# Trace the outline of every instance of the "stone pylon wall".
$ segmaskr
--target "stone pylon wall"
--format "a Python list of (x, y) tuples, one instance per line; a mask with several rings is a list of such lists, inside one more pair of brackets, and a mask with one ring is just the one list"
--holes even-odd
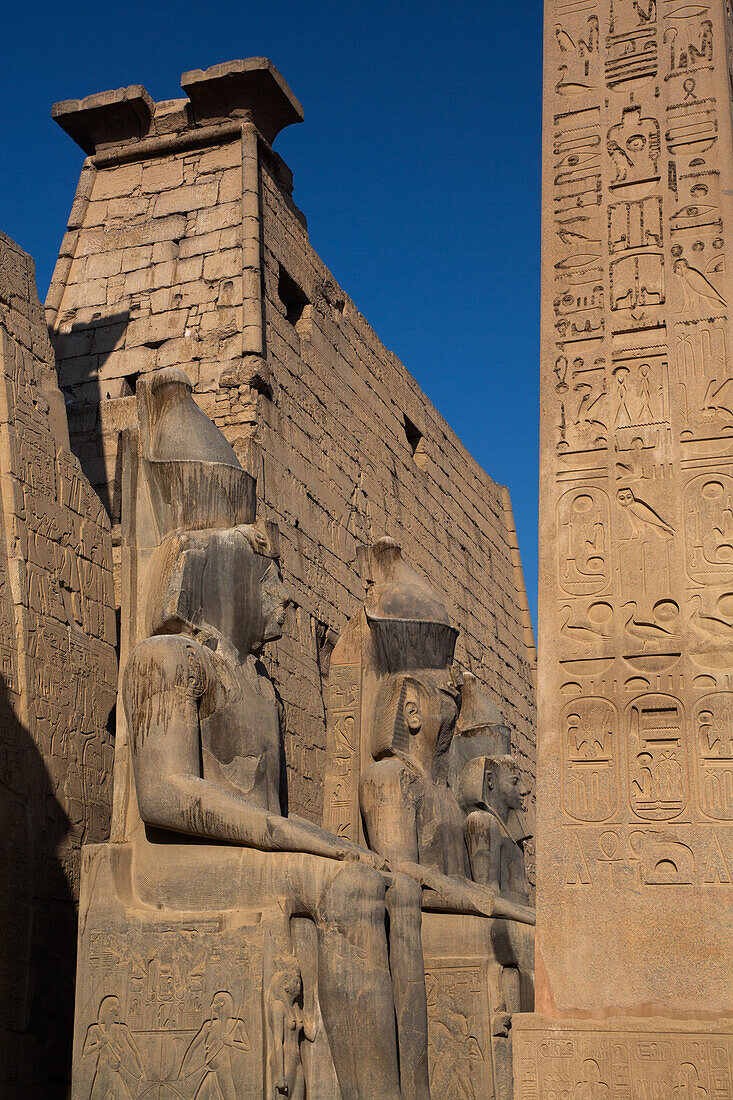
[(230, 440), (257, 480), (260, 514), (280, 524), (284, 575), (299, 606), (288, 613), (285, 636), (275, 649), (273, 675), (284, 700), (291, 809), (321, 820), (325, 758), (325, 689), (330, 651), (364, 594), (357, 550), (384, 533), (400, 539), (406, 556), (448, 600), (451, 617), (461, 629), (457, 657), (486, 683), (515, 733), (515, 749), (530, 784), (534, 777), (533, 641), (508, 493), (479, 468), (397, 358), (385, 348), (312, 248), (303, 215), (292, 199), (292, 174), (271, 146), (277, 127), (300, 118), (298, 102), (269, 63), (253, 58), (182, 77), (189, 98), (155, 104), (139, 86), (59, 105), (57, 120), (89, 152), (46, 305), (69, 411), (72, 445), (115, 522), (119, 519), (119, 436), (133, 414), (135, 377), (163, 366), (179, 366), (190, 375), (196, 400)]
[(516, 1078), (520, 1097), (547, 1096), (553, 1080), (566, 1080), (570, 1094), (731, 1096), (733, 893), (733, 352), (730, 320), (733, 165), (725, 6), (722, 0), (691, 4), (668, 0), (548, 0), (545, 6), (545, 97), (543, 163), (542, 461), (539, 710), (537, 1008), (545, 1017), (529, 1017), (515, 1034)]
[(0, 1095), (11, 1097), (64, 1096), (70, 1069), (76, 942), (75, 902), (78, 898), (81, 843), (105, 839), (109, 830), (113, 744), (106, 725), (116, 692), (115, 630), (109, 521), (69, 449), (65, 413), (30, 258), (0, 233)]

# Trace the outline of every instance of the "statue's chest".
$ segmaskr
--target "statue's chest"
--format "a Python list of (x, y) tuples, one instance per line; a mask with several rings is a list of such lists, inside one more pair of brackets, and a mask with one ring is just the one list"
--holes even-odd
[(502, 842), (501, 853), (500, 883), (502, 895), (508, 899), (521, 904), (528, 904), (529, 893), (526, 875), (524, 854), (519, 846), (512, 840), (505, 837)]
[(279, 811), (278, 800), (280, 753), (280, 731), (278, 711), (273, 687), (265, 677), (256, 675), (244, 668), (232, 670), (227, 667), (220, 676), (210, 713), (201, 719), (202, 758), (204, 777), (215, 781), (267, 808)]
[(420, 862), (442, 873), (456, 875), (465, 875), (465, 861), (463, 831), (463, 815), (451, 790), (426, 780), (420, 784), (420, 795), (417, 812), (417, 827)]

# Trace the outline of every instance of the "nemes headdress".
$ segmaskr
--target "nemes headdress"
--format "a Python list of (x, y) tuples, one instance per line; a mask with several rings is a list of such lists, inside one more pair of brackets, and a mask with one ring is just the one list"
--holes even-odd
[(451, 624), (444, 604), (425, 580), (403, 561), (400, 546), (392, 538), (381, 538), (372, 547), (373, 578), (374, 585), (365, 608), (366, 616), (375, 644), (378, 661), (383, 670), (392, 673), (417, 669), (447, 669), (452, 662), (458, 631)]

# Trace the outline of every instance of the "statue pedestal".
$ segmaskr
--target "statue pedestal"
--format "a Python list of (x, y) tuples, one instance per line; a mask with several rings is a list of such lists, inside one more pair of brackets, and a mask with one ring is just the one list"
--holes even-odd
[[(266, 1076), (266, 1043), (262, 989), (266, 987), (267, 951), (282, 931), (282, 915), (276, 908), (266, 911), (245, 908), (216, 911), (171, 911), (140, 904), (133, 890), (134, 844), (104, 844), (85, 847), (81, 899), (73, 1091), (74, 1100), (107, 1095), (131, 1096), (182, 1097), (227, 1095), (228, 1076), (236, 1083), (236, 1100), (261, 1100)], [(207, 1077), (210, 1092), (198, 1091)]]
[(506, 1016), (533, 1007), (533, 968), (534, 928), (517, 922), (463, 915), (426, 912), (423, 916), (422, 935), (427, 990), (430, 1079), (434, 1100), (456, 1096), (494, 1097), (511, 1095), (512, 1069), (512, 1032)]

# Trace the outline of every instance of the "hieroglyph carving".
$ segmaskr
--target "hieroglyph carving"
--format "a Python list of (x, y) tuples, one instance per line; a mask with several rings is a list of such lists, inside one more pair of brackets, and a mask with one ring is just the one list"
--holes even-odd
[(728, 1100), (733, 1094), (733, 1042), (718, 1026), (712, 1035), (709, 1030), (666, 1030), (663, 1025), (657, 1028), (647, 1020), (596, 1028), (570, 1021), (568, 1027), (560, 1030), (547, 1026), (552, 1022), (540, 1016), (536, 1026), (522, 1027), (515, 1039), (515, 1063), (518, 1068), (516, 1094), (517, 1100), (538, 1100), (560, 1095), (577, 1100), (610, 1100), (614, 1097), (648, 1100), (665, 1097), (675, 1100)]
[[(728, 309), (732, 292), (726, 254), (731, 215), (731, 99), (726, 60), (726, 7), (722, 0), (546, 0), (546, 49), (542, 379), (542, 434), (539, 722), (544, 865), (538, 869), (538, 908), (546, 999), (560, 1014), (638, 1004), (647, 1012), (732, 1013), (729, 967), (699, 974), (689, 952), (702, 924), (715, 929), (715, 945), (733, 937), (733, 907), (720, 914), (720, 890), (730, 890), (733, 853), (730, 723), (733, 694), (729, 656), (733, 633), (733, 370)], [(647, 942), (647, 931), (662, 917), (675, 928), (674, 944)], [(589, 1073), (572, 1088), (600, 1095), (602, 1080)], [(614, 959), (608, 971), (593, 965), (600, 953)], [(692, 912), (685, 890), (703, 890)]]

